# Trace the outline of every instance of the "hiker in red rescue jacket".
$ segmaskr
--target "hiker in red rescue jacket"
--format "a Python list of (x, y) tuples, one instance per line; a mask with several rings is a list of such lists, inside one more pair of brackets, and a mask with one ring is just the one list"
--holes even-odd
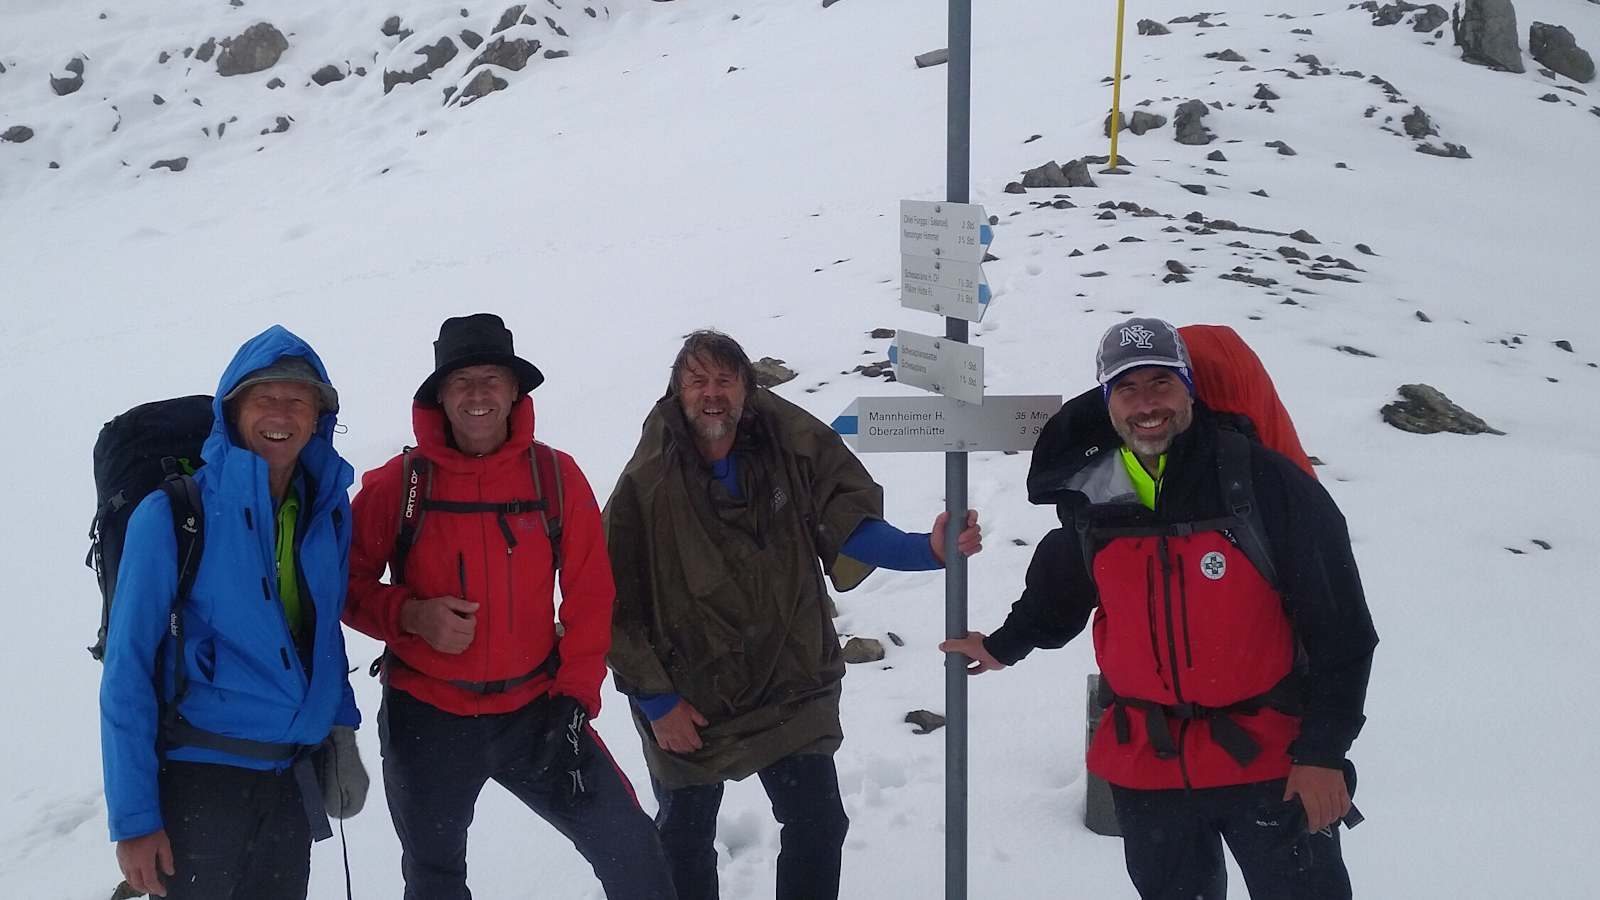
[[(418, 446), (366, 475), (352, 506), (354, 525), (346, 624), (385, 642), (385, 690), (380, 722), (385, 790), (401, 847), (406, 900), (466, 900), (466, 835), (481, 787), (492, 778), (568, 837), (592, 866), (611, 900), (674, 897), (654, 825), (587, 720), (598, 713), (610, 636), (614, 588), (596, 499), (573, 458), (535, 442), (531, 391), (544, 380), (536, 366), (514, 354), (512, 335), (497, 315), (479, 314), (444, 321), (435, 347), (436, 367), (416, 392), (413, 419)], [(558, 577), (563, 600), (557, 614), (553, 595)]]
[(1194, 397), (1195, 378), (1183, 339), (1169, 323), (1140, 317), (1108, 330), (1097, 358), (1101, 390), (1071, 401), (1057, 418), (1068, 439), (1034, 464), (1029, 499), (1056, 503), (1064, 525), (1040, 541), (1027, 573), (1025, 590), (1000, 629), (940, 644), (971, 659), (972, 674), (1006, 668), (1037, 648), (1059, 648), (1090, 624), (1108, 706), (1088, 752), (1088, 769), (1111, 784), (1130, 877), (1144, 900), (1208, 900), (1225, 896), (1224, 840), (1237, 860), (1253, 898), (1350, 898), (1336, 825), (1360, 821), (1351, 804), (1355, 770), (1344, 758), (1364, 721), (1363, 706), (1376, 639), (1343, 517), (1327, 493), (1290, 459), (1247, 438)]

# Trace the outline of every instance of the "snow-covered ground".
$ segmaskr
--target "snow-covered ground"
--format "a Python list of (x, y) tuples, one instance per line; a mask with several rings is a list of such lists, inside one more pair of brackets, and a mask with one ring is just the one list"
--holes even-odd
[[(0, 147), (0, 376), (10, 387), (0, 469), (11, 474), (0, 531), (11, 638), (0, 662), (10, 729), (0, 788), (0, 895), (98, 899), (117, 882), (100, 787), (96, 666), (82, 650), (96, 627), (97, 594), (81, 560), (94, 495), (88, 455), (101, 422), (143, 400), (209, 390), (239, 342), (278, 321), (317, 345), (343, 395), (341, 449), (360, 471), (409, 441), (409, 401), (446, 315), (499, 311), (550, 380), (536, 393), (541, 437), (575, 455), (603, 497), (615, 480), (684, 331), (714, 325), (801, 372), (779, 392), (829, 420), (857, 396), (917, 392), (844, 372), (887, 355), (875, 326), (937, 332), (937, 319), (898, 306), (896, 201), (943, 197), (945, 69), (916, 70), (913, 55), (944, 46), (945, 6), (932, 0), (685, 0), (531, 4), (567, 27), (519, 26), (572, 56), (531, 61), (503, 90), (464, 108), (440, 105), (441, 89), (467, 80), (468, 50), (429, 80), (381, 93), (384, 64), (443, 33), (491, 31), (505, 7), (476, 0), (322, 3), (0, 0), (0, 131), (25, 123), (36, 136)], [(1148, 0), (1129, 10), (1124, 106), (1168, 115), (1182, 99), (1213, 101), (1211, 146), (1178, 145), (1171, 126), (1120, 140), (1133, 174), (1097, 177), (1100, 187), (1002, 193), (1024, 168), (1104, 151), (1115, 5), (1001, 0), (976, 5), (972, 198), (1000, 219), (987, 272), (996, 297), (973, 339), (985, 347), (990, 393), (1075, 393), (1091, 384), (1093, 341), (1125, 312), (1234, 325), (1263, 356), (1349, 522), (1381, 637), (1365, 732), (1355, 749), (1367, 822), (1345, 844), (1358, 894), (1386, 898), (1588, 897), (1600, 746), (1582, 691), (1600, 635), (1595, 595), (1600, 319), (1593, 310), (1600, 131), (1594, 84), (1541, 103), (1555, 81), (1462, 65), (1450, 44), (1333, 4), (1248, 0), (1161, 37), (1136, 36), (1133, 21), (1194, 14), (1188, 2)], [(1083, 829), (1083, 683), (1093, 658), (1086, 639), (972, 683), (971, 897), (1132, 897), (1116, 842)], [(925, 898), (942, 890), (943, 735), (913, 736), (906, 711), (943, 708), (940, 576), (881, 573), (841, 600), (840, 632), (906, 639), (883, 663), (853, 667), (844, 692), (847, 741), (838, 758), (852, 828), (845, 855), (845, 897)], [(494, 788), (481, 801), (469, 856), (480, 897), (599, 897), (591, 874), (562, 838)], [(972, 457), (971, 493), (985, 520), (987, 550), (972, 564), (972, 626), (999, 624), (1054, 513), (1025, 504), (1026, 455)], [(719, 824), (725, 898), (768, 897), (778, 834), (757, 783), (731, 785)], [(1384, 425), (1376, 410), (1413, 381), (1435, 385), (1507, 436), (1416, 436)], [(366, 812), (346, 825), (356, 897), (399, 894), (398, 849), (377, 784)], [(942, 506), (942, 459), (934, 454), (866, 457), (887, 488), (890, 519), (920, 530)], [(289, 33), (290, 49), (271, 71), (225, 79), (181, 52), (265, 18)], [(1519, 22), (1557, 22), (1600, 51), (1600, 8), (1583, 0), (1519, 0)], [(599, 726), (641, 790), (648, 781), (621, 699), (611, 692)], [(1414, 103), (1472, 160), (1427, 157), (1399, 130)], [(1308, 280), (1278, 246), (1350, 260), (1356, 281)], [(316, 846), (311, 896), (343, 892), (337, 841)], [(1196, 234), (1189, 212), (1283, 234), (1305, 228), (1320, 245), (1243, 230)], [(87, 57), (85, 88), (57, 98), (47, 83), (74, 54)], [(327, 63), (369, 71), (322, 88), (309, 75)], [(1172, 216), (1096, 218), (1107, 199)], [(1239, 265), (1280, 283), (1265, 288), (1218, 278)], [(418, 32), (402, 44), (377, 32), (391, 13)], [(378, 708), (378, 684), (358, 675), (356, 693), (369, 718)], [(1194, 269), (1190, 284), (1163, 284), (1169, 258)], [(362, 750), (377, 773), (376, 730), (362, 730)], [(191, 160), (182, 173), (147, 168), (177, 155)], [(373, 643), (352, 633), (352, 659), (371, 658)], [(1233, 48), (1252, 70), (1204, 56)], [(1282, 97), (1252, 110), (1258, 82)], [(1389, 104), (1376, 74), (1408, 101)], [(1034, 208), (1060, 194), (1075, 208)], [(292, 115), (287, 133), (258, 134)]]

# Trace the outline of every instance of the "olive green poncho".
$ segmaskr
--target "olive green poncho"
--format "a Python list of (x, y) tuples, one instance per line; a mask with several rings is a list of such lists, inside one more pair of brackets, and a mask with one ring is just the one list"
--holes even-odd
[(648, 720), (634, 710), (651, 775), (669, 789), (743, 778), (794, 752), (835, 752), (843, 739), (838, 707), (844, 666), (823, 576), (825, 571), (839, 592), (853, 588), (872, 570), (839, 550), (861, 521), (882, 517), (882, 490), (835, 433), (809, 413), (763, 389), (749, 396), (735, 447), (742, 500), (735, 500), (715, 478), (697, 450), (676, 397), (662, 398), (644, 421), (642, 438), (605, 508), (605, 531), (617, 587), (613, 646), (608, 658), (620, 690), (635, 695), (677, 693), (710, 721), (700, 734), (705, 746), (690, 754), (670, 754), (657, 746)]

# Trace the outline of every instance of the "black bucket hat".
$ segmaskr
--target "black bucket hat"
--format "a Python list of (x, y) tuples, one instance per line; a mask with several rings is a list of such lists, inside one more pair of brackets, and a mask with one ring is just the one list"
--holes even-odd
[(515, 354), (512, 335), (499, 316), (487, 312), (467, 316), (448, 318), (441, 326), (438, 340), (434, 341), (435, 371), (424, 380), (414, 396), (415, 401), (430, 405), (437, 405), (437, 390), (442, 379), (454, 370), (477, 365), (500, 365), (508, 367), (515, 373), (521, 395), (530, 392), (545, 380), (537, 366)]

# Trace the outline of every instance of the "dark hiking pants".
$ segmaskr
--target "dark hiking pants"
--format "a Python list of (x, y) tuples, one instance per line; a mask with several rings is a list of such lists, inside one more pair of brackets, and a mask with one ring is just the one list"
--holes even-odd
[(1136, 790), (1112, 786), (1112, 794), (1123, 838), (1127, 869), (1142, 900), (1222, 900), (1227, 892), (1222, 846), (1225, 841), (1240, 868), (1251, 900), (1351, 900), (1352, 888), (1340, 852), (1337, 826), (1314, 833), (1306, 833), (1303, 807), (1298, 799), (1283, 801), (1284, 779), (1253, 784), (1196, 790)]
[(169, 900), (303, 900), (307, 896), (311, 838), (305, 808), (293, 773), (254, 770), (225, 765), (169, 761), (162, 766), (159, 778), (160, 801), (165, 828), (173, 849), (176, 875), (162, 875)]
[[(772, 805), (774, 816), (781, 826), (776, 900), (835, 900), (839, 893), (842, 846), (850, 823), (843, 808), (833, 756), (825, 754), (796, 754), (782, 759), (757, 773)], [(667, 790), (653, 783), (659, 806), (656, 822), (671, 869), (679, 900), (716, 900), (718, 896), (717, 854), (714, 845), (717, 817), (724, 790), (721, 784)]]
[(398, 690), (388, 689), (380, 716), (384, 782), (392, 819), (401, 844), (406, 900), (469, 900), (466, 857), (467, 835), (479, 794), (488, 779), (497, 782), (568, 838), (593, 868), (610, 900), (672, 900), (673, 894), (660, 844), (649, 817), (640, 808), (630, 786), (592, 730), (588, 735), (591, 747), (581, 770), (588, 792), (574, 803), (565, 795), (566, 773), (541, 771), (533, 761), (547, 729), (547, 703), (538, 701), (511, 713), (470, 717), (449, 714)]

